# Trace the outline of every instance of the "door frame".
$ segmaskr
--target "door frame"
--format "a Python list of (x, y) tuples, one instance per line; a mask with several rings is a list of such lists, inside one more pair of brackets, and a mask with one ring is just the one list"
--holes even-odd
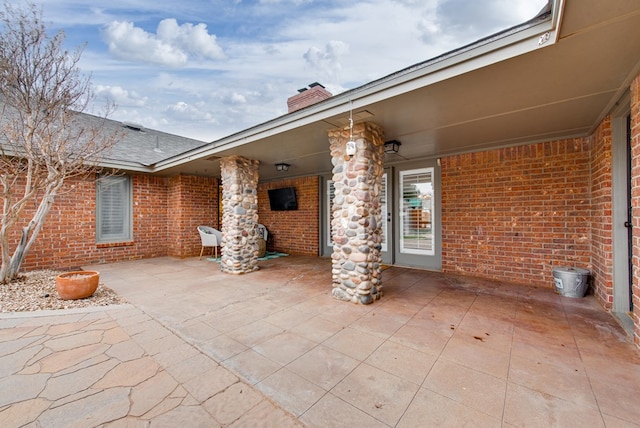
[(613, 241), (612, 254), (613, 305), (612, 312), (622, 321), (625, 326), (630, 322), (633, 329), (633, 321), (628, 313), (631, 306), (630, 289), (630, 282), (632, 278), (629, 274), (629, 239), (628, 230), (624, 223), (628, 221), (628, 189), (630, 177), (628, 175), (628, 159), (630, 155), (628, 148), (628, 130), (627, 119), (630, 114), (630, 97), (628, 92), (618, 104), (620, 108), (612, 114), (612, 236)]
[(319, 205), (320, 209), (320, 225), (319, 229), (320, 233), (320, 240), (319, 240), (321, 247), (320, 256), (329, 257), (332, 255), (333, 249), (332, 240), (330, 234), (330, 224), (331, 220), (330, 205), (331, 205), (329, 196), (330, 186), (332, 182), (332, 176), (328, 175), (321, 176), (320, 201)]
[(394, 217), (395, 207), (393, 179), (393, 167), (385, 167), (384, 172), (386, 178), (383, 182), (386, 202), (383, 206), (387, 209), (381, 211), (381, 222), (384, 227), (382, 233), (385, 240), (385, 244), (381, 250), (382, 263), (388, 265), (394, 265), (394, 254), (393, 225), (395, 224)]
[[(440, 271), (442, 267), (442, 212), (441, 205), (442, 201), (441, 194), (441, 169), (439, 163), (439, 159), (432, 159), (416, 162), (408, 162), (394, 165), (393, 176), (393, 192), (394, 196), (393, 203), (394, 207), (393, 216), (393, 228), (394, 264), (399, 266), (414, 267)], [(401, 243), (401, 223), (400, 219), (402, 206), (401, 201), (403, 194), (400, 184), (400, 176), (403, 171), (423, 169), (425, 168), (433, 168), (433, 211), (432, 215), (433, 247), (433, 255), (411, 254), (402, 252)]]
[[(387, 252), (382, 254), (384, 264), (421, 268), (440, 271), (442, 267), (442, 243), (441, 176), (441, 171), (439, 159), (431, 159), (417, 162), (413, 161), (401, 163), (396, 163), (390, 166), (386, 166), (384, 171), (387, 175), (387, 212), (392, 214), (389, 219), (386, 213), (381, 213), (381, 220), (387, 224)], [(408, 255), (404, 254), (399, 257), (400, 249), (400, 200), (402, 193), (399, 188), (400, 182), (400, 172), (411, 169), (433, 168), (434, 202), (433, 223), (434, 255), (430, 256), (420, 255)], [(331, 217), (329, 210), (330, 203), (329, 198), (329, 191), (332, 177), (327, 175), (321, 179), (320, 210), (321, 225), (320, 230), (321, 256), (331, 256), (333, 250), (329, 234)]]

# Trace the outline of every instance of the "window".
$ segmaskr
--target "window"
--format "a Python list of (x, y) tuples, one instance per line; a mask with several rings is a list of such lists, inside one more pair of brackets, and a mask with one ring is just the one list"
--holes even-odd
[(400, 252), (410, 254), (434, 255), (434, 236), (433, 232), (434, 212), (434, 204), (433, 181), (434, 168), (400, 171), (400, 188), (402, 192), (400, 226), (401, 233), (400, 240)]
[(333, 217), (333, 205), (335, 193), (335, 188), (333, 180), (327, 180), (327, 205), (326, 203), (327, 210), (327, 225), (328, 223), (327, 232), (327, 245), (332, 248), (333, 244), (332, 223)]
[(382, 246), (381, 251), (384, 252), (388, 251), (387, 243), (388, 229), (387, 220), (388, 210), (387, 187), (387, 173), (385, 172), (382, 177), (381, 190), (381, 217), (380, 217), (382, 232), (382, 240), (381, 244)]
[(97, 242), (115, 242), (132, 240), (132, 193), (131, 178), (128, 176), (104, 176), (97, 179), (96, 198), (96, 230), (96, 236)]

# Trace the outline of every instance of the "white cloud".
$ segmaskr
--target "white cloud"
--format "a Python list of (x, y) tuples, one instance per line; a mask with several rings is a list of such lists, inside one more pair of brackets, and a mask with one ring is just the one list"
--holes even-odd
[(228, 102), (231, 104), (246, 104), (247, 100), (245, 96), (239, 93), (234, 91), (228, 98)]
[(103, 39), (107, 43), (110, 53), (122, 59), (153, 63), (173, 67), (180, 67), (186, 65), (190, 57), (209, 59), (219, 59), (224, 57), (223, 51), (217, 43), (215, 35), (208, 34), (205, 23), (195, 25), (188, 23), (178, 25), (176, 19), (164, 19), (158, 25), (157, 34), (149, 33), (130, 22), (114, 21), (104, 27), (102, 33)]
[(175, 67), (186, 65), (187, 57), (186, 53), (159, 40), (153, 35), (144, 31), (143, 29), (135, 27), (133, 23), (129, 22), (124, 22), (114, 21), (103, 29), (103, 36), (108, 46), (110, 52), (117, 57), (127, 60), (147, 62)]
[(95, 93), (98, 97), (104, 97), (111, 100), (120, 106), (141, 107), (145, 105), (148, 98), (140, 95), (134, 91), (129, 91), (119, 86), (113, 86), (97, 85), (94, 87)]
[(309, 48), (303, 56), (306, 62), (314, 71), (318, 75), (320, 79), (328, 84), (339, 84), (342, 70), (341, 58), (349, 53), (349, 46), (345, 43), (341, 41), (330, 41), (325, 45), (324, 49), (313, 47)]
[[(296, 22), (290, 22), (282, 28), (279, 35), (284, 38), (295, 40), (300, 44), (306, 43), (305, 48), (307, 65), (314, 64), (316, 70), (321, 70), (320, 64), (324, 65), (324, 76), (334, 77), (338, 73), (338, 85), (346, 87), (353, 87), (378, 78), (431, 57), (440, 51), (441, 45), (426, 46), (421, 42), (416, 23), (425, 7), (424, 2), (419, 4), (403, 3), (392, 0), (373, 0), (365, 2), (354, 2), (309, 16), (304, 26)], [(340, 40), (349, 50), (340, 50), (330, 44), (332, 40)], [(340, 60), (334, 64), (340, 68), (332, 68), (331, 60), (336, 58)], [(331, 84), (323, 77), (319, 77), (321, 83)]]
[(178, 120), (185, 119), (191, 121), (203, 121), (211, 123), (214, 123), (214, 117), (212, 113), (206, 110), (206, 106), (202, 103), (191, 105), (183, 101), (179, 101), (165, 107), (165, 113), (169, 114), (173, 120)]
[(206, 24), (201, 23), (196, 25), (190, 23), (186, 23), (179, 26), (175, 19), (165, 19), (159, 23), (157, 31), (157, 37), (163, 42), (187, 52), (191, 53), (198, 57), (215, 60), (224, 58), (224, 54), (222, 49), (217, 43), (216, 36), (208, 34)]

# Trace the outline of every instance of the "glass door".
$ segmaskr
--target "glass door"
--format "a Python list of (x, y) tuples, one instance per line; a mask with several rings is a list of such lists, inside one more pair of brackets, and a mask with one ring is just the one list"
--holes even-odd
[(401, 265), (440, 269), (441, 265), (439, 210), (439, 177), (435, 175), (438, 171), (436, 165), (422, 168), (402, 169), (398, 171), (397, 220), (396, 237), (397, 247), (394, 252), (396, 263)]
[(390, 174), (387, 168), (382, 178), (381, 193), (381, 222), (382, 246), (381, 250), (382, 262), (385, 264), (393, 264), (393, 239), (390, 239), (389, 231), (393, 230), (393, 222), (392, 203), (391, 205), (392, 198), (390, 190), (389, 179)]
[(321, 254), (324, 256), (331, 256), (333, 249), (332, 233), (331, 224), (333, 216), (332, 213), (333, 204), (335, 189), (333, 180), (327, 178), (324, 182), (323, 196), (321, 207), (322, 205), (321, 215), (323, 227), (322, 229), (321, 236), (322, 249)]

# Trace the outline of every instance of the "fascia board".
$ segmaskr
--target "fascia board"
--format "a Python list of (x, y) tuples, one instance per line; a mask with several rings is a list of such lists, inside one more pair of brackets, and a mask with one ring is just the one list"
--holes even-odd
[(128, 171), (132, 172), (151, 173), (156, 172), (152, 166), (146, 166), (139, 163), (133, 162), (128, 162), (109, 160), (102, 159), (102, 160), (98, 162), (98, 166), (102, 168), (109, 169), (114, 169)]
[(431, 66), (427, 71), (421, 70), (400, 76), (392, 82), (386, 83), (384, 87), (367, 88), (351, 98), (354, 110), (363, 108), (367, 105), (393, 97), (465, 74), (484, 67), (549, 46), (552, 38), (541, 46), (539, 42), (540, 38), (553, 30), (543, 30), (534, 32), (527, 32), (526, 39), (521, 39), (517, 42), (502, 41), (501, 46), (489, 45), (482, 46), (472, 52), (465, 52), (455, 57), (445, 59)]
[[(110, 169), (115, 169), (149, 173), (154, 172), (153, 168), (134, 162), (127, 162), (112, 160), (104, 159), (100, 159), (96, 164), (98, 167)], [(25, 153), (19, 153), (15, 151), (10, 148), (4, 148), (4, 155), (9, 156), (19, 157), (23, 157)]]

